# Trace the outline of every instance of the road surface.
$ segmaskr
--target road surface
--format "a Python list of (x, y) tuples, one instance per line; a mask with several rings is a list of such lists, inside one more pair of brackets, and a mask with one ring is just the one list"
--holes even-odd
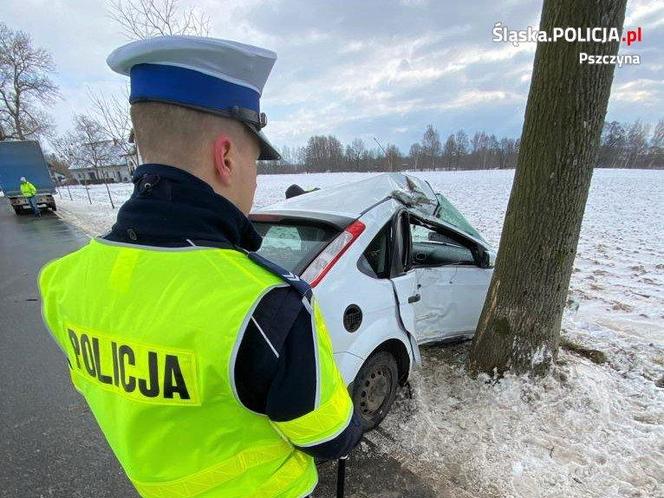
[[(39, 298), (36, 282), (39, 270), (46, 262), (75, 250), (87, 242), (88, 237), (53, 214), (46, 214), (41, 218), (34, 218), (30, 215), (16, 216), (5, 199), (0, 199), (0, 382), (1, 389), (0, 402), (0, 497), (95, 497), (132, 498), (137, 496), (106, 443), (84, 401), (71, 385), (66, 362), (42, 323)], [(435, 493), (417, 477), (392, 458), (369, 451), (355, 451), (348, 465), (347, 498), (396, 498), (403, 497), (426, 498), (445, 495), (439, 490)], [(320, 467), (320, 484), (314, 496), (318, 498), (335, 496), (336, 465), (324, 462)]]
[(0, 210), (0, 376), (2, 380), (0, 458), (3, 464), (0, 468), (0, 495), (10, 497), (132, 497), (137, 496), (99, 431), (86, 405), (71, 385), (65, 360), (46, 330), (41, 320), (40, 305), (36, 281), (39, 270), (46, 262), (78, 248), (89, 240), (83, 233), (71, 227), (51, 213), (37, 219), (30, 215), (16, 216), (6, 200), (1, 198)]

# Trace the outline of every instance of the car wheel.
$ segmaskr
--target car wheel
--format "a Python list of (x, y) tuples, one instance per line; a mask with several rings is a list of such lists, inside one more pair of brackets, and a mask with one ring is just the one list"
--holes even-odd
[(393, 355), (386, 351), (381, 351), (370, 356), (360, 369), (353, 384), (352, 397), (356, 411), (360, 414), (363, 430), (368, 431), (377, 427), (387, 414), (395, 398), (398, 385), (398, 369), (396, 360)]
[(23, 209), (19, 206), (12, 206), (16, 214), (17, 215), (21, 215), (23, 213)]

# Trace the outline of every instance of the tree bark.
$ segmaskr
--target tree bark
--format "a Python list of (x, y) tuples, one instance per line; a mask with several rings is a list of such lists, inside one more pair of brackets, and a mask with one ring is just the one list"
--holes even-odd
[[(617, 54), (620, 43), (570, 42), (560, 39), (556, 42), (538, 43), (513, 186), (506, 214), (495, 270), (472, 345), (468, 366), (471, 373), (483, 372), (500, 375), (507, 372), (544, 374), (557, 355), (560, 338), (560, 326), (578, 242), (579, 234), (613, 79), (614, 65), (579, 63), (579, 54), (583, 52), (594, 55)], [(544, 0), (540, 28), (551, 35), (554, 27), (590, 27), (617, 28), (621, 33), (627, 0), (582, 1), (568, 0)]]

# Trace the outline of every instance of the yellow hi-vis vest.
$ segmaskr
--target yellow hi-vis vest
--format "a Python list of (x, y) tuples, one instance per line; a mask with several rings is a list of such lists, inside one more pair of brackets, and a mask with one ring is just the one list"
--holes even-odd
[(318, 480), (313, 458), (294, 448), (328, 440), (345, 428), (352, 414), (352, 403), (333, 359), (331, 344), (318, 306), (313, 309), (317, 335), (320, 402), (318, 409), (293, 421), (275, 423), (241, 405), (233, 384), (232, 368), (242, 332), (261, 296), (284, 281), (236, 250), (195, 247), (174, 249), (133, 246), (93, 239), (87, 246), (47, 265), (40, 275), (44, 319), (59, 346), (67, 356), (73, 384), (82, 393), (121, 465), (141, 495), (148, 498), (187, 497), (233, 497), (281, 498), (302, 497), (311, 492)]
[(36, 187), (31, 183), (29, 182), (23, 182), (20, 184), (20, 188), (21, 194), (25, 197), (32, 197), (36, 195), (37, 191)]

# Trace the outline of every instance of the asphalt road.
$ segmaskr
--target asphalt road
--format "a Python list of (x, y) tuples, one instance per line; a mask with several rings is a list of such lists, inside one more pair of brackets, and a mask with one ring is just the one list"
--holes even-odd
[[(71, 385), (65, 360), (42, 323), (39, 298), (36, 280), (40, 269), (46, 262), (75, 250), (88, 241), (87, 236), (49, 212), (39, 219), (28, 215), (16, 216), (6, 200), (0, 200), (0, 497), (95, 497), (132, 498), (138, 496), (125, 476), (102, 435), (84, 401)], [(434, 491), (392, 457), (374, 452), (355, 450), (348, 465), (347, 498), (384, 498), (449, 496), (438, 489)], [(316, 498), (335, 496), (336, 464), (329, 462), (320, 465), (320, 483), (315, 493)]]
[(66, 362), (42, 323), (36, 279), (40, 268), (48, 261), (78, 248), (89, 240), (83, 233), (71, 227), (52, 214), (46, 214), (40, 219), (30, 215), (16, 216), (6, 200), (1, 198), (0, 207), (0, 374), (2, 394), (0, 398), (1, 429), (0, 444), (0, 497), (137, 497), (114, 457), (80, 395), (71, 387)]

